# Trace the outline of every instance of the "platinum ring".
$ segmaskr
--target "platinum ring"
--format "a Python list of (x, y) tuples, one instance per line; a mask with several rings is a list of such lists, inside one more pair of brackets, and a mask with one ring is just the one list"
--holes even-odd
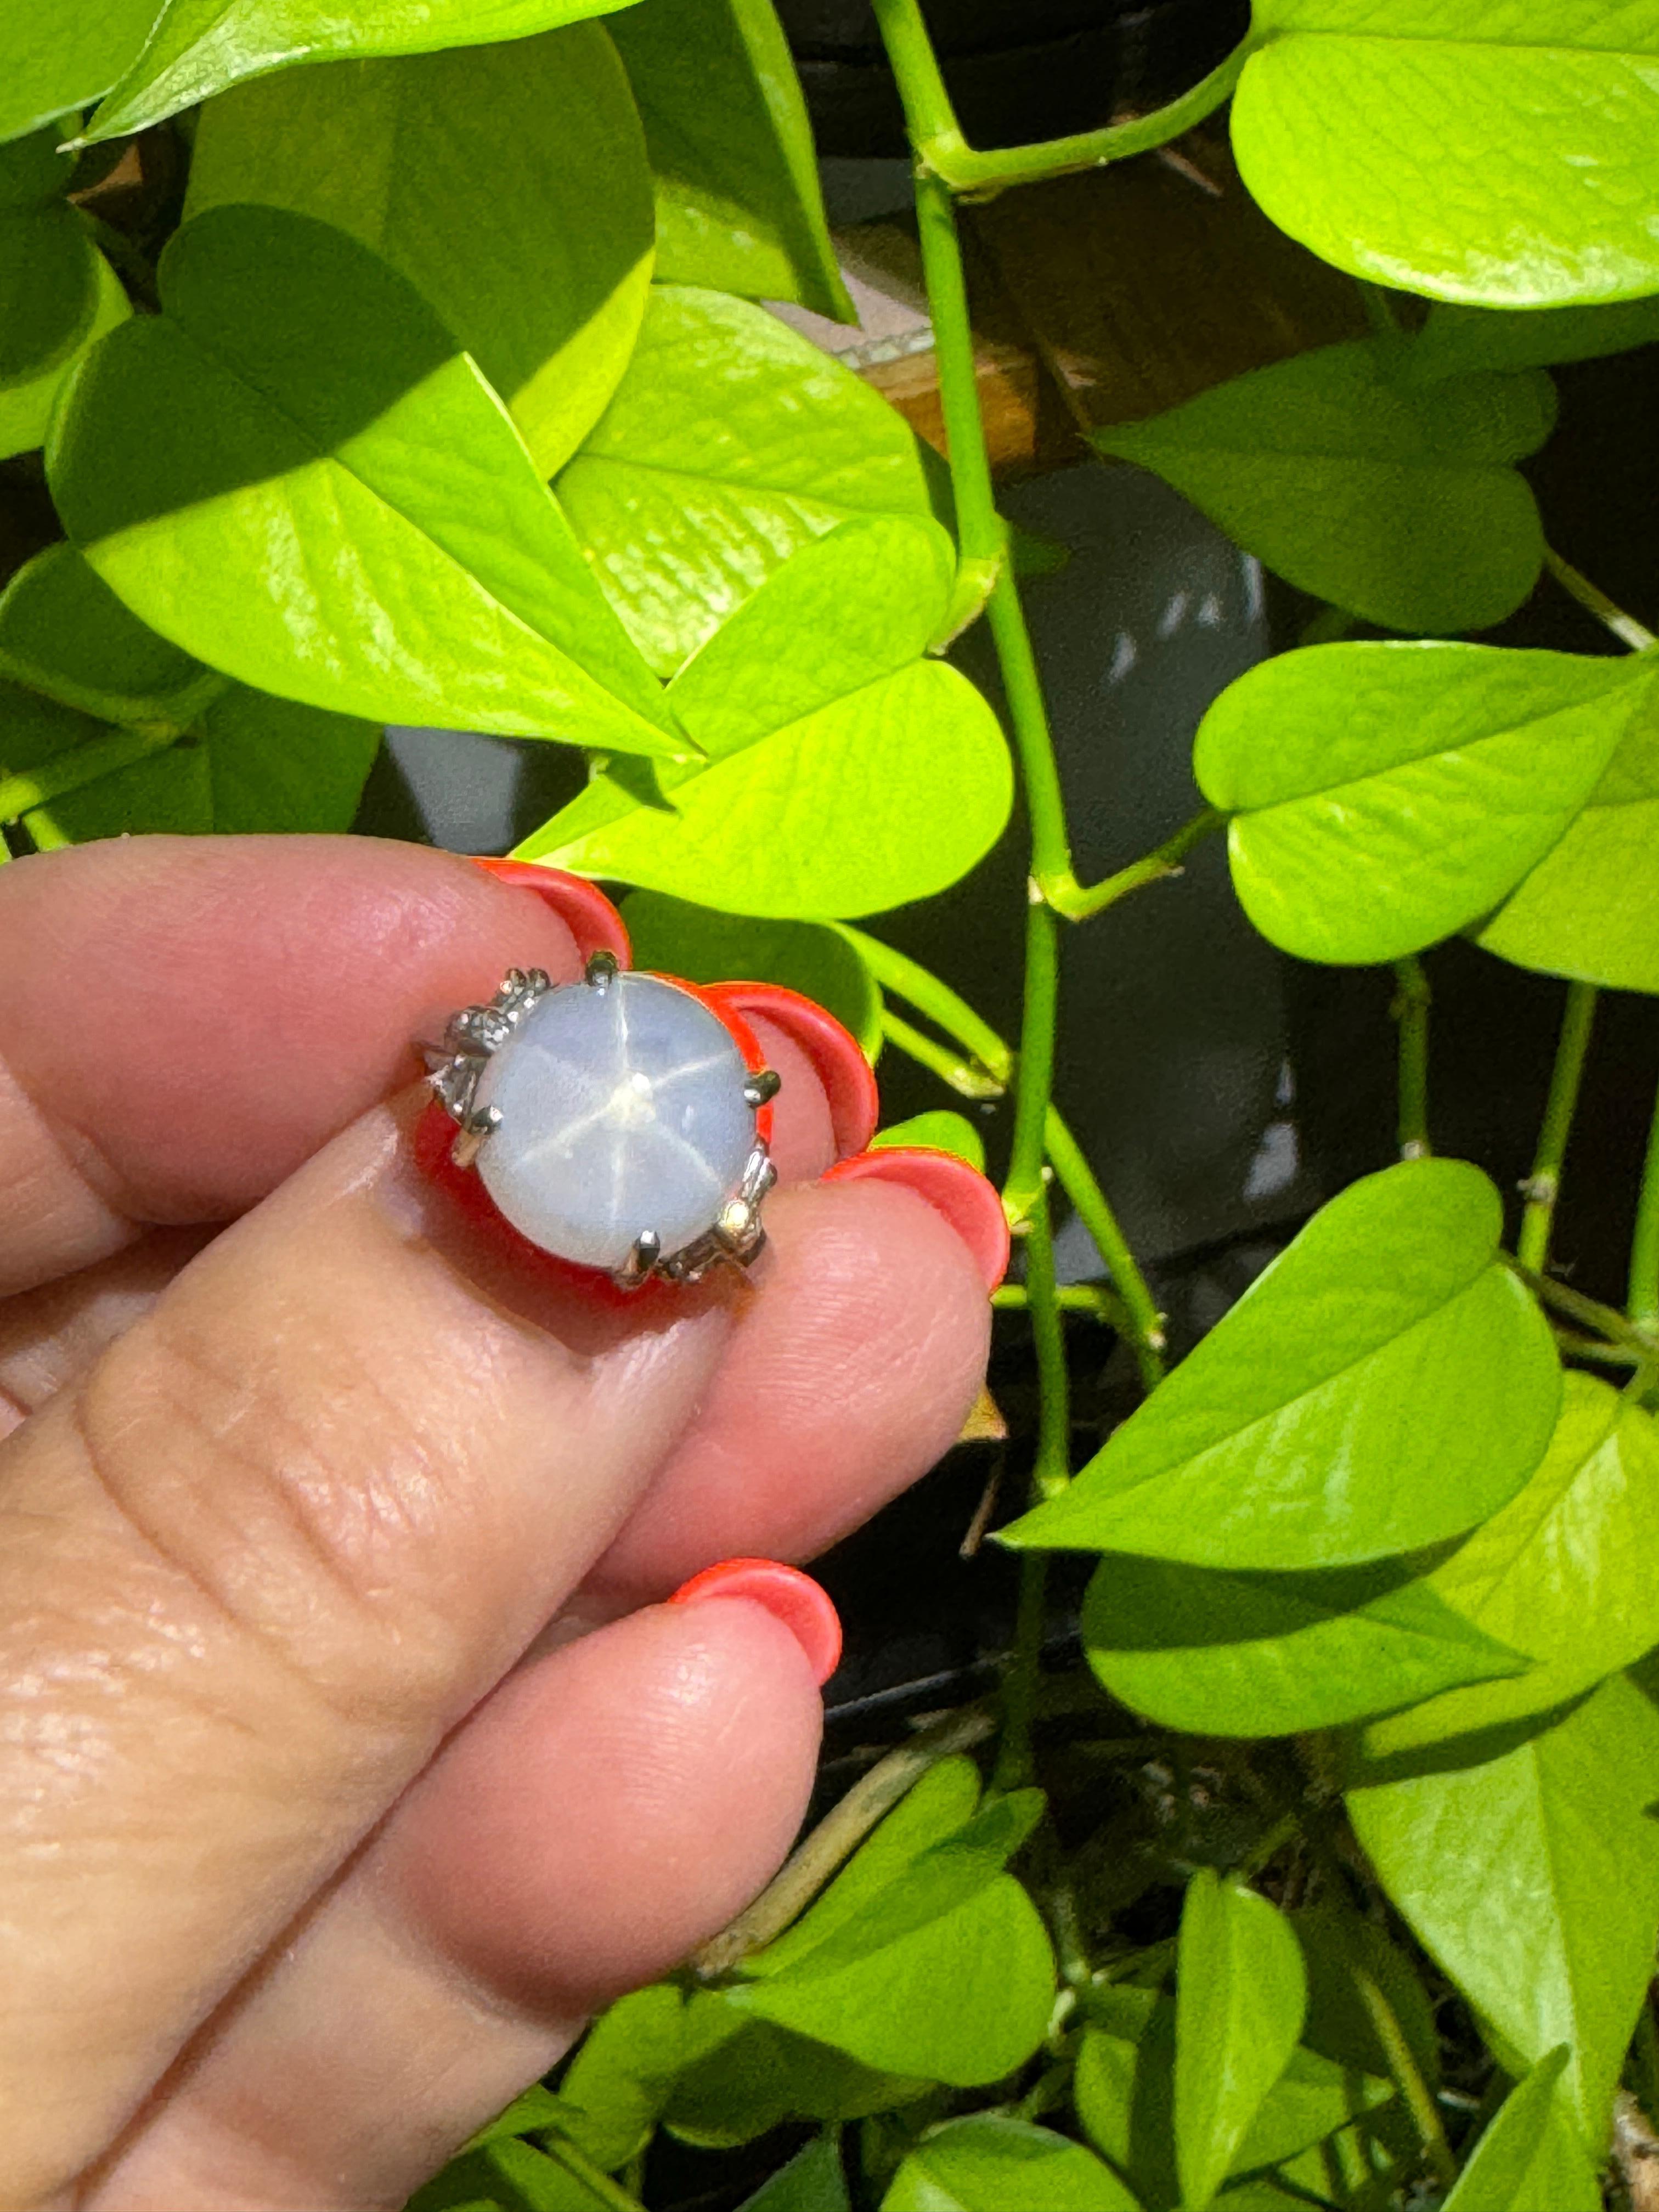
[(756, 1063), (747, 1041), (694, 988), (647, 970), (623, 969), (610, 951), (592, 956), (580, 981), (556, 987), (542, 969), (510, 969), (493, 1000), (455, 1012), (439, 1045), (425, 1048), (431, 1089), (459, 1129), (450, 1152), (455, 1165), (477, 1172), (500, 1213), (533, 1244), (561, 1259), (602, 1271), (626, 1289), (658, 1277), (693, 1284), (721, 1263), (746, 1269), (764, 1246), (761, 1203), (776, 1177), (769, 1153), (770, 1103), (781, 1086), (776, 1073)]

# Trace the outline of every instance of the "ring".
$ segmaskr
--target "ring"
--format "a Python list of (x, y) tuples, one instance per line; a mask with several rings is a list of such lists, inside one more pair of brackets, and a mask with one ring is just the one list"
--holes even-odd
[(692, 988), (648, 970), (622, 970), (613, 953), (599, 951), (588, 960), (582, 981), (555, 987), (542, 969), (511, 969), (490, 1002), (462, 1009), (449, 1019), (441, 1045), (425, 1049), (432, 1089), (459, 1128), (450, 1155), (458, 1166), (476, 1170), (500, 1213), (532, 1243), (562, 1260), (606, 1272), (622, 1286), (634, 1289), (655, 1275), (691, 1284), (720, 1263), (747, 1268), (764, 1245), (760, 1204), (776, 1177), (769, 1155), (770, 1103), (781, 1085), (753, 1044)]

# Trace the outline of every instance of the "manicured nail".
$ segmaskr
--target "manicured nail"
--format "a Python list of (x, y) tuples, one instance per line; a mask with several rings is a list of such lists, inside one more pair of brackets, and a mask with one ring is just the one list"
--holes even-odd
[(763, 1559), (735, 1559), (712, 1565), (681, 1586), (666, 1601), (671, 1604), (687, 1604), (714, 1598), (743, 1598), (762, 1605), (793, 1634), (805, 1655), (820, 1686), (832, 1675), (841, 1656), (842, 1637), (839, 1616), (829, 1595), (815, 1580), (791, 1566)]
[(570, 930), (584, 959), (600, 950), (611, 951), (624, 966), (632, 961), (628, 931), (617, 908), (592, 882), (566, 872), (508, 857), (469, 856), (473, 865), (508, 886), (536, 890)]
[(988, 1290), (994, 1290), (1007, 1271), (1011, 1235), (1000, 1199), (991, 1182), (954, 1153), (923, 1147), (895, 1146), (861, 1153), (833, 1166), (821, 1180), (823, 1183), (868, 1180), (886, 1181), (910, 1189), (935, 1208), (956, 1231), (978, 1264)]
[(838, 1154), (843, 1158), (863, 1152), (878, 1123), (879, 1104), (875, 1074), (857, 1042), (836, 1018), (812, 1000), (778, 984), (731, 981), (706, 988), (706, 995), (744, 1016), (772, 1023), (806, 1055), (825, 1091)]

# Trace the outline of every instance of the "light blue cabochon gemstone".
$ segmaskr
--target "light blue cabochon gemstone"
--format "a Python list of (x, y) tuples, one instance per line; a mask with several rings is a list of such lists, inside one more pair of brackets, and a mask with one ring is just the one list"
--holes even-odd
[(714, 1013), (692, 995), (652, 975), (623, 970), (599, 988), (582, 983), (555, 988), (530, 1008), (480, 1074), (475, 1103), (500, 1109), (501, 1122), (478, 1152), (477, 1171), (501, 1212), (532, 1242), (563, 1258), (603, 1269), (620, 1269), (642, 1231), (654, 1230), (669, 1256), (708, 1231), (739, 1183), (756, 1139), (755, 1111), (742, 1095), (748, 1073), (734, 1038)]

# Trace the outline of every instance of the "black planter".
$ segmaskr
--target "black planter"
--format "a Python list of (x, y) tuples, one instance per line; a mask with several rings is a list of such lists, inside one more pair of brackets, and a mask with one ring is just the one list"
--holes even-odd
[[(924, 10), (961, 125), (970, 143), (981, 149), (1012, 145), (1093, 130), (1129, 112), (1146, 112), (1172, 100), (1220, 64), (1249, 27), (1248, 0), (927, 0)], [(820, 153), (834, 156), (897, 156), (906, 151), (902, 114), (868, 0), (777, 0), (809, 104)]]

